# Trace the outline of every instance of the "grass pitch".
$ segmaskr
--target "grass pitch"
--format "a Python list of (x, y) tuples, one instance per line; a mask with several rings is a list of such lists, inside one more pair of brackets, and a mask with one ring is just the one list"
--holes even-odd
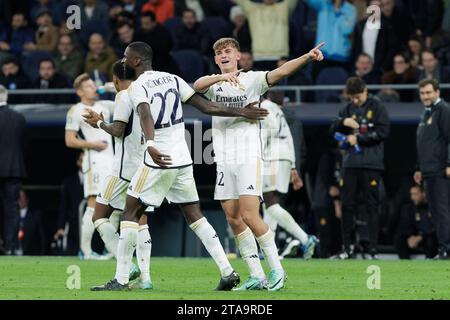
[[(90, 286), (103, 284), (114, 276), (115, 260), (105, 261), (81, 261), (76, 258), (60, 257), (0, 257), (0, 299), (56, 299), (60, 300), (85, 299), (130, 299), (134, 300), (145, 299), (193, 300), (276, 299), (286, 300), (291, 299), (450, 299), (450, 261), (368, 261), (360, 260), (342, 261), (289, 259), (282, 262), (289, 276), (286, 287), (278, 292), (257, 291), (245, 292), (219, 292), (213, 291), (219, 280), (219, 273), (212, 259), (194, 258), (152, 258), (151, 274), (155, 288), (149, 292), (137, 289), (127, 292), (89, 292)], [(367, 269), (371, 264), (380, 267), (381, 289), (370, 290), (367, 286), (368, 279), (371, 275)], [(81, 288), (69, 290), (66, 286), (68, 278), (74, 273), (67, 269), (71, 266), (79, 266)], [(231, 260), (232, 264), (240, 274), (242, 282), (248, 275), (245, 265), (241, 259)]]

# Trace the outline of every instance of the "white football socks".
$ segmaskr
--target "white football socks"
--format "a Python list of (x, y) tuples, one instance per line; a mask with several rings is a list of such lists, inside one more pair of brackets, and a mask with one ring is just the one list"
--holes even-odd
[(275, 243), (273, 231), (269, 228), (267, 232), (263, 235), (257, 238), (257, 240), (265, 257), (268, 264), (272, 271), (273, 270), (278, 269), (282, 269), (282, 268), (278, 254), (278, 250)]
[(149, 228), (147, 224), (145, 225), (140, 225), (139, 228), (137, 239), (136, 258), (137, 256), (138, 265), (141, 272), (140, 278), (142, 282), (151, 281), (150, 274), (150, 261), (152, 245), (152, 240), (149, 232)]
[(257, 244), (254, 236), (251, 230), (247, 227), (243, 232), (235, 236), (236, 244), (239, 250), (240, 254), (243, 259), (247, 264), (249, 271), (250, 275), (255, 278), (261, 279), (265, 279), (265, 274), (260, 261), (259, 257)]
[(92, 221), (93, 214), (94, 212), (94, 208), (88, 207), (87, 206), (83, 216), (81, 226), (81, 239), (80, 248), (82, 252), (85, 256), (90, 256), (92, 253), (91, 243), (93, 235), (95, 230), (94, 225)]
[(102, 218), (95, 221), (94, 225), (103, 241), (105, 244), (105, 246), (110, 253), (114, 254), (115, 258), (117, 255), (117, 248), (119, 239), (119, 235), (117, 232), (117, 228), (115, 228), (108, 218)]
[(303, 230), (296, 222), (290, 213), (283, 208), (279, 204), (275, 204), (266, 209), (266, 211), (268, 216), (277, 221), (280, 226), (297, 239), (303, 244), (306, 244), (308, 241), (308, 236)]
[(218, 236), (214, 228), (210, 224), (205, 217), (204, 217), (189, 225), (192, 230), (200, 239), (208, 252), (213, 259), (220, 270), (222, 276), (224, 277), (230, 275), (233, 271), (233, 269), (227, 258)]
[(129, 274), (132, 262), (133, 253), (136, 247), (138, 235), (139, 224), (134, 222), (128, 221), (122, 221), (120, 224), (120, 235), (118, 243), (117, 252), (117, 262), (116, 275), (115, 277), (120, 284), (127, 284), (129, 281)]
[(274, 232), (276, 231), (278, 224), (277, 220), (268, 213), (267, 210), (266, 206), (264, 204), (262, 205), (263, 213), (264, 213), (263, 218), (264, 222), (268, 225), (270, 229)]

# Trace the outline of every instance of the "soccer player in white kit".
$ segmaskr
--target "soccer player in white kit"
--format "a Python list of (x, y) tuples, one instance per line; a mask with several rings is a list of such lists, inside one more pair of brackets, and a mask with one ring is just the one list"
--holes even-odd
[[(132, 67), (128, 67), (119, 59), (112, 65), (113, 80), (114, 86), (117, 91), (112, 123), (106, 122), (103, 116), (90, 109), (86, 109), (86, 114), (83, 115), (84, 120), (94, 128), (100, 128), (115, 138), (115, 151), (112, 169), (103, 182), (99, 193), (96, 199), (95, 211), (93, 217), (93, 222), (108, 250), (116, 256), (119, 237), (116, 224), (110, 222), (110, 217), (114, 210), (119, 211), (124, 211), (127, 189), (130, 181), (142, 161), (145, 150), (145, 144), (137, 114), (134, 112), (127, 89), (136, 76)], [(139, 268), (133, 265), (130, 272), (130, 281), (135, 279), (140, 275), (139, 288), (144, 289), (152, 289), (153, 285), (150, 276), (150, 260), (152, 243), (147, 223), (147, 215), (143, 214), (139, 222), (138, 243), (136, 249), (136, 254)], [(146, 212), (152, 212), (153, 208), (149, 207)]]
[[(269, 291), (277, 291), (284, 287), (286, 274), (281, 265), (274, 239), (274, 234), (260, 216), (259, 209), (262, 196), (262, 141), (259, 121), (251, 121), (241, 118), (231, 118), (213, 117), (212, 129), (213, 145), (217, 167), (217, 176), (215, 194), (215, 199), (220, 201), (229, 223), (233, 231), (240, 254), (246, 262), (250, 272), (250, 276), (238, 290), (259, 290), (266, 287), (265, 274), (260, 262), (255, 236), (259, 244), (271, 270), (269, 274), (267, 287)], [(240, 58), (239, 44), (234, 38), (221, 38), (214, 43), (213, 47), (215, 54), (215, 61), (221, 70), (221, 74), (201, 77), (194, 84), (194, 89), (198, 92), (202, 93), (212, 101), (219, 102), (230, 108), (241, 108), (249, 101), (259, 101), (261, 96), (273, 85), (280, 81), (283, 77), (287, 77), (312, 60), (322, 61), (323, 56), (320, 50), (322, 43), (303, 56), (289, 61), (282, 66), (269, 72), (241, 72), (238, 68), (238, 62)]]
[(280, 255), (283, 256), (295, 248), (302, 244), (303, 258), (307, 259), (311, 258), (318, 240), (315, 236), (306, 234), (303, 230), (293, 218), (290, 213), (283, 208), (280, 204), (280, 195), (288, 192), (290, 182), (293, 182), (293, 190), (299, 190), (303, 185), (302, 181), (298, 174), (295, 163), (296, 163), (295, 149), (291, 132), (281, 107), (283, 103), (284, 93), (280, 91), (270, 91), (267, 95), (267, 99), (262, 102), (261, 106), (269, 111), (268, 117), (261, 122), (262, 126), (264, 149), (263, 155), (264, 163), (263, 195), (264, 201), (263, 209), (264, 215), (264, 220), (275, 233), (278, 224), (289, 233), (295, 237), (288, 245), (285, 251)]
[(86, 72), (78, 76), (74, 81), (74, 87), (81, 101), (70, 108), (67, 114), (65, 130), (65, 140), (66, 146), (70, 148), (83, 149), (84, 155), (82, 168), (84, 176), (84, 195), (87, 200), (87, 207), (82, 219), (81, 228), (81, 240), (80, 247), (82, 255), (84, 259), (95, 259), (99, 257), (93, 253), (91, 246), (92, 237), (95, 230), (92, 219), (97, 195), (100, 191), (101, 184), (111, 170), (113, 159), (113, 148), (111, 136), (103, 130), (92, 128), (89, 124), (85, 123), (82, 115), (86, 113), (85, 109), (92, 109), (98, 113), (102, 113), (106, 119), (110, 118), (113, 106), (113, 102), (104, 100), (98, 101), (98, 96), (94, 82)]
[(135, 111), (139, 114), (140, 122), (146, 141), (147, 148), (142, 163), (130, 182), (125, 208), (120, 226), (120, 235), (117, 253), (117, 266), (115, 278), (103, 286), (100, 290), (126, 290), (128, 286), (128, 272), (136, 243), (138, 223), (146, 207), (159, 207), (164, 199), (179, 205), (191, 228), (201, 240), (221, 271), (221, 279), (216, 290), (229, 290), (239, 283), (239, 277), (228, 261), (215, 231), (201, 213), (197, 191), (193, 175), (192, 160), (185, 139), (185, 129), (181, 102), (188, 102), (204, 113), (225, 116), (243, 116), (253, 119), (260, 119), (267, 115), (267, 111), (250, 105), (245, 108), (233, 110), (208, 101), (197, 95), (183, 79), (171, 74), (152, 70), (152, 48), (144, 42), (132, 42), (125, 51), (124, 62), (135, 69), (138, 77), (131, 85), (128, 90)]

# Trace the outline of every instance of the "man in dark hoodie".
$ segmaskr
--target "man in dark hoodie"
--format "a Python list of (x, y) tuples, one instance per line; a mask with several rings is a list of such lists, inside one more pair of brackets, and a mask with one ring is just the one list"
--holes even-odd
[(421, 119), (417, 129), (416, 142), (418, 161), (417, 170), (414, 175), (415, 182), (419, 184), (424, 183), (426, 194), (436, 230), (439, 244), (439, 249), (438, 254), (434, 259), (448, 259), (448, 255), (450, 248), (450, 179), (450, 108), (446, 102), (440, 98), (439, 82), (434, 79), (424, 79), (419, 84), (419, 92), (421, 101), (425, 107), (425, 111)]
[(343, 171), (340, 185), (342, 192), (342, 221), (343, 251), (331, 258), (340, 259), (348, 259), (354, 257), (355, 240), (353, 235), (355, 230), (354, 218), (356, 210), (358, 192), (362, 191), (367, 213), (370, 246), (369, 253), (372, 258), (377, 259), (378, 226), (379, 198), (379, 189), (381, 174), (384, 169), (384, 142), (389, 135), (390, 127), (389, 117), (385, 107), (375, 98), (369, 95), (365, 82), (360, 77), (352, 77), (347, 80), (346, 91), (350, 99), (350, 103), (340, 111), (337, 119), (333, 123), (330, 131), (334, 134), (339, 133), (346, 136), (346, 142), (349, 146), (343, 157)]

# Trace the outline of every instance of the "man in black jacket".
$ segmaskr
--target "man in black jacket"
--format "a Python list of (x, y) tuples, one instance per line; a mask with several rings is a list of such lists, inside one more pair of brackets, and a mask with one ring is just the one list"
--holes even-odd
[(418, 161), (418, 171), (415, 172), (414, 177), (415, 182), (420, 184), (423, 180), (430, 209), (436, 229), (439, 245), (439, 252), (435, 259), (448, 259), (448, 252), (450, 248), (450, 179), (450, 108), (446, 102), (440, 98), (439, 82), (434, 79), (424, 79), (419, 84), (419, 92), (421, 101), (425, 107), (425, 111), (417, 128), (416, 142)]
[(376, 259), (378, 235), (379, 188), (381, 173), (384, 168), (384, 141), (388, 137), (390, 129), (389, 117), (385, 108), (378, 99), (369, 96), (365, 82), (360, 77), (352, 77), (347, 80), (346, 90), (351, 102), (339, 112), (339, 116), (333, 123), (331, 129), (333, 134), (340, 133), (347, 136), (345, 141), (350, 147), (343, 157), (343, 172), (340, 184), (342, 191), (342, 221), (343, 251), (333, 257), (339, 259), (347, 259), (353, 257), (355, 240), (353, 236), (355, 228), (354, 218), (355, 216), (358, 192), (362, 191), (367, 213), (370, 245), (369, 254)]
[(23, 150), (26, 122), (24, 117), (20, 114), (10, 109), (7, 104), (8, 93), (5, 87), (0, 84), (0, 181), (0, 199), (3, 210), (4, 218), (4, 246), (7, 254), (12, 254), (14, 247), (17, 243), (17, 238), (20, 218), (19, 213), (19, 206), (18, 202), (22, 181), (25, 175), (25, 167), (23, 155)]

